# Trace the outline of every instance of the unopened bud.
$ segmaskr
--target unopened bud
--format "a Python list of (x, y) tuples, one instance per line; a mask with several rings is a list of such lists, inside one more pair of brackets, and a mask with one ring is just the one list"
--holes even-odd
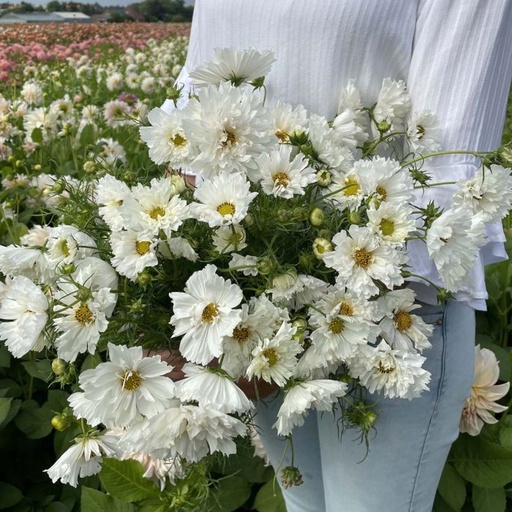
[(328, 240), (324, 238), (316, 238), (313, 243), (313, 252), (316, 258), (322, 260), (325, 254), (332, 251), (333, 249), (332, 243)]
[(383, 134), (387, 132), (391, 129), (391, 124), (385, 120), (384, 120), (377, 123), (377, 128), (380, 133)]
[(66, 430), (72, 425), (73, 421), (72, 417), (63, 415), (55, 415), (51, 420), (51, 425), (57, 430), (61, 432), (65, 431)]
[(52, 371), (55, 375), (60, 376), (66, 373), (66, 372), (68, 368), (68, 363), (64, 360), (60, 358), (57, 358), (52, 361), (51, 365)]
[(320, 208), (316, 207), (310, 212), (309, 217), (309, 221), (311, 225), (315, 226), (319, 226), (324, 222), (325, 218), (324, 211)]
[(332, 174), (329, 170), (325, 169), (321, 169), (316, 172), (317, 182), (320, 186), (325, 187), (329, 186), (332, 180)]

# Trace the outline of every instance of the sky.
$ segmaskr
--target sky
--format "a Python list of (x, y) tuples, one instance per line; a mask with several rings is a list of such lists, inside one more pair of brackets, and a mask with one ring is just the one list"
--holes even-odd
[[(103, 6), (124, 6), (136, 3), (141, 0), (77, 0), (81, 3), (98, 3)], [(49, 0), (24, 0), (35, 6), (45, 6)], [(185, 5), (194, 5), (194, 0), (185, 0)], [(19, 0), (15, 0), (16, 3)], [(66, 0), (60, 0), (65, 2)]]

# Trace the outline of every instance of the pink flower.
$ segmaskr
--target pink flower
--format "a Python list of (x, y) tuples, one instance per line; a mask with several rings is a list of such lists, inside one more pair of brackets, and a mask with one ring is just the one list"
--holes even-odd
[(482, 350), (478, 344), (475, 348), (475, 375), (471, 390), (471, 395), (466, 399), (463, 410), (459, 427), (460, 432), (475, 436), (479, 434), (484, 424), (485, 423), (494, 424), (498, 421), (491, 413), (503, 412), (508, 407), (494, 403), (503, 397), (508, 393), (510, 386), (509, 382), (502, 384), (496, 385), (499, 375), (499, 368), (497, 359), (492, 351), (484, 348)]

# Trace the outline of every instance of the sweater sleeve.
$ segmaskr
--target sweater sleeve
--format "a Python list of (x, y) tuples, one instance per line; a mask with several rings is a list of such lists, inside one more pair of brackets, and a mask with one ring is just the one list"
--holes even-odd
[[(407, 82), (413, 102), (413, 110), (431, 109), (440, 119), (442, 150), (470, 150), (487, 151), (496, 149), (500, 144), (512, 72), (512, 0), (419, 0), (416, 28), (409, 75)], [(461, 155), (430, 158), (425, 162), (425, 169), (431, 172), (435, 181), (446, 182), (470, 178), (479, 164), (474, 157)], [(501, 243), (504, 239), (501, 223), (495, 223), (487, 227), (487, 244), (483, 247), (481, 257), (484, 264), (503, 259), (505, 254)], [(425, 194), (424, 200), (434, 197), (443, 204), (453, 193), (454, 187), (434, 187)]]

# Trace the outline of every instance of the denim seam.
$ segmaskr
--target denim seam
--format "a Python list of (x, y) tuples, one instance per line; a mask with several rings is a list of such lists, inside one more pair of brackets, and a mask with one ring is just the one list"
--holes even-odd
[(440, 399), (443, 392), (443, 389), (445, 377), (446, 357), (447, 347), (447, 320), (446, 322), (448, 303), (443, 311), (442, 320), (442, 338), (443, 346), (441, 356), (441, 369), (438, 389), (435, 402), (433, 406), (432, 413), (427, 428), (423, 444), (421, 449), (416, 472), (412, 489), (410, 502), (408, 512), (414, 512), (412, 509), (417, 483), (419, 479), (419, 475), (425, 451), (425, 447), (429, 438), (432, 425), (434, 423)]

